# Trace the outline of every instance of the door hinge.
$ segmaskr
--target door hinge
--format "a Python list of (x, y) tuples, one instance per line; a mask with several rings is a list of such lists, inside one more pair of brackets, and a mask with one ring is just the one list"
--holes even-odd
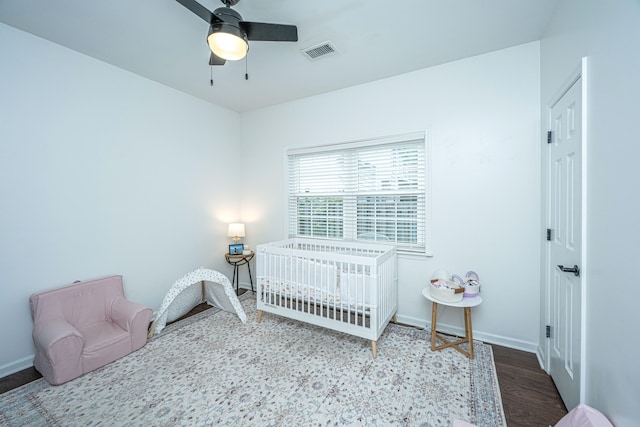
[(547, 241), (551, 241), (551, 236), (552, 230), (548, 228), (546, 230), (546, 239)]
[(550, 144), (552, 143), (552, 131), (548, 131), (547, 134), (547, 143)]
[(551, 336), (551, 327), (550, 325), (546, 325), (546, 338), (550, 338)]

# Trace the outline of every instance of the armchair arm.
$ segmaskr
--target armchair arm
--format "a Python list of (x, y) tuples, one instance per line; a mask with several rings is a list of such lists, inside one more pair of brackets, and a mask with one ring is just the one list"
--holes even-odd
[(53, 347), (54, 344), (66, 338), (69, 338), (75, 342), (75, 339), (79, 340), (80, 345), (78, 354), (80, 353), (84, 344), (84, 339), (81, 333), (72, 325), (63, 319), (53, 319), (42, 322), (39, 322), (34, 325), (33, 332), (33, 337), (34, 343), (39, 350), (46, 354), (49, 354), (49, 349)]
[(33, 339), (36, 350), (34, 361), (34, 365), (48, 382), (55, 385), (61, 384), (82, 374), (82, 369), (81, 357), (84, 346), (84, 339), (80, 332), (72, 325), (62, 318), (58, 318), (36, 322), (33, 329)]
[(111, 307), (110, 318), (119, 326), (130, 333), (133, 323), (135, 322), (137, 316), (146, 310), (151, 310), (142, 305), (125, 299), (126, 298), (119, 297), (114, 300)]
[(146, 342), (147, 336), (147, 332), (152, 314), (152, 310), (146, 306), (125, 299), (124, 297), (119, 297), (114, 300), (111, 307), (110, 317), (116, 324), (131, 334), (132, 342), (132, 349), (136, 350), (142, 347)]

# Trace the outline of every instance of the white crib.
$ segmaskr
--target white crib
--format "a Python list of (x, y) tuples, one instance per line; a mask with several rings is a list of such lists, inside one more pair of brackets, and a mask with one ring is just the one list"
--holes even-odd
[(373, 357), (377, 356), (377, 341), (391, 319), (395, 320), (397, 308), (397, 260), (395, 247), (385, 245), (298, 238), (258, 245), (256, 251), (258, 323), (262, 320), (263, 311), (302, 321), (371, 340)]

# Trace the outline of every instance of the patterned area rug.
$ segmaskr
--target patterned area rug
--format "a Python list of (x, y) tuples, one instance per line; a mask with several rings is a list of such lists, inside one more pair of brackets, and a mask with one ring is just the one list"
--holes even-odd
[(474, 344), (475, 360), (471, 361), (453, 349), (430, 352), (428, 331), (390, 324), (378, 342), (378, 358), (373, 360), (369, 341), (268, 314), (264, 315), (260, 325), (256, 320), (255, 297), (248, 292), (240, 298), (248, 319), (243, 325), (235, 314), (212, 309), (169, 326), (140, 350), (107, 366), (60, 386), (50, 386), (42, 379), (0, 395), (0, 425), (17, 426), (86, 426), (90, 425), (121, 426), (194, 426), (217, 425), (250, 426), (450, 426), (454, 417), (486, 427), (506, 426), (504, 418), (491, 347), (478, 342)]

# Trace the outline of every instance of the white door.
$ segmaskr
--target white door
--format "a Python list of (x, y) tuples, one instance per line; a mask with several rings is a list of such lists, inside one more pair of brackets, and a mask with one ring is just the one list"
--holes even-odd
[(551, 323), (549, 349), (550, 356), (549, 371), (567, 408), (571, 409), (580, 403), (581, 362), (581, 303), (582, 283), (580, 270), (582, 255), (582, 121), (582, 79), (578, 79), (551, 108), (549, 120), (551, 134), (548, 146), (548, 178), (549, 186), (548, 201), (551, 238), (549, 245), (549, 282), (548, 286)]

